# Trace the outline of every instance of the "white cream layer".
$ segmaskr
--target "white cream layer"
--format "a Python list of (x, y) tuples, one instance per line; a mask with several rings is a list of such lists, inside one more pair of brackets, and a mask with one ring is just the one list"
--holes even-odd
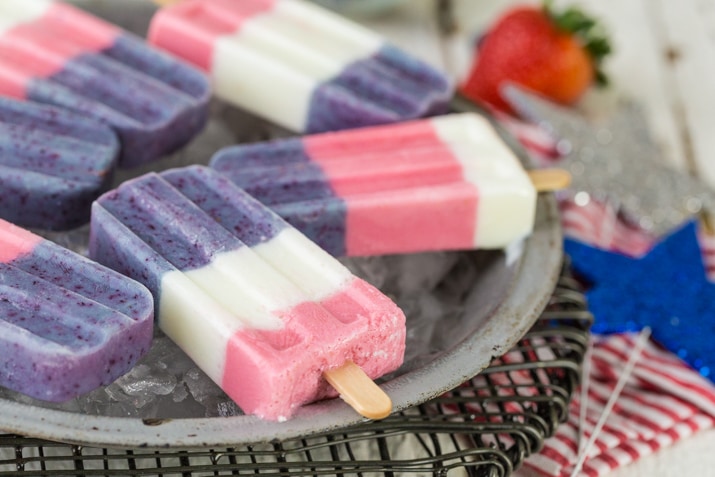
[(457, 160), (461, 163), (465, 179), (476, 186), (479, 194), (475, 240), (475, 248), (502, 248), (529, 235), (533, 230), (536, 206), (537, 192), (518, 158), (504, 142), (487, 119), (477, 114), (466, 113), (439, 117), (431, 120), (438, 137), (449, 146)]
[(224, 375), (226, 351), (230, 337), (237, 331), (244, 328), (280, 330), (283, 324), (274, 312), (290, 309), (307, 301), (317, 302), (337, 292), (352, 279), (352, 274), (340, 263), (294, 229), (286, 227), (274, 238), (253, 248), (245, 247), (219, 255), (212, 263), (204, 267), (186, 272), (176, 271), (165, 273), (162, 277), (158, 320), (162, 330), (184, 350), (215, 382), (220, 383)]
[(53, 2), (50, 0), (0, 0), (0, 36), (6, 31), (23, 23), (29, 23), (42, 17), (49, 9)]
[(294, 131), (305, 131), (312, 94), (319, 84), (335, 76), (352, 62), (372, 56), (384, 43), (379, 36), (357, 24), (329, 11), (300, 0), (279, 0), (271, 11), (257, 15), (245, 22), (235, 34), (221, 37), (215, 43), (212, 61), (212, 81), (217, 95), (246, 109)]

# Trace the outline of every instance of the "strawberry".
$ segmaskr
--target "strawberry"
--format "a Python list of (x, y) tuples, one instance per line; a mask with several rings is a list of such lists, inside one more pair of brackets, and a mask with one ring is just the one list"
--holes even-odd
[(487, 33), (478, 46), (478, 56), (466, 80), (460, 87), (461, 93), (472, 101), (483, 102), (503, 111), (511, 111), (499, 92), (500, 85), (507, 80), (521, 85), (557, 102), (568, 105), (576, 102), (593, 83), (605, 84), (606, 80), (599, 67), (602, 60), (610, 51), (609, 42), (600, 30), (596, 22), (575, 8), (570, 8), (561, 13), (555, 13), (548, 1), (542, 8), (531, 6), (517, 6), (506, 12)]

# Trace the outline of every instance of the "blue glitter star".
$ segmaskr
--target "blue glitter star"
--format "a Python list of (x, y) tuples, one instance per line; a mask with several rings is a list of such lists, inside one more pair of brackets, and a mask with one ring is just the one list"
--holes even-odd
[(697, 236), (696, 222), (689, 222), (654, 246), (650, 252), (643, 257), (634, 259), (620, 254), (604, 251), (572, 240), (565, 240), (565, 251), (572, 259), (574, 270), (592, 285), (587, 292), (588, 301), (595, 318), (593, 333), (610, 333), (639, 330), (650, 325), (655, 340), (679, 356), (706, 377), (715, 378), (715, 286), (707, 280)]

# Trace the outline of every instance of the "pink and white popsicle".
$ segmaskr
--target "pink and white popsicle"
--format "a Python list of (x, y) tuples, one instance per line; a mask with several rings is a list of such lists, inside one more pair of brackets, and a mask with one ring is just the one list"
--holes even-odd
[(130, 369), (150, 349), (153, 333), (153, 302), (150, 292), (138, 283), (71, 251), (0, 219), (0, 385), (42, 400), (61, 402), (110, 383)]
[(65, 3), (49, 0), (1, 0), (0, 5), (0, 95), (61, 106), (106, 122), (116, 130), (122, 142), (122, 152), (119, 163), (123, 166), (133, 166), (158, 158), (182, 146), (203, 128), (206, 121), (210, 88), (208, 80), (202, 73), (189, 65), (151, 47), (134, 35)]
[(209, 168), (197, 166), (138, 177), (103, 195), (94, 205), (89, 252), (94, 259), (144, 283), (154, 294), (159, 326), (247, 413), (278, 421), (289, 418), (300, 405), (335, 394), (322, 374), (351, 360), (373, 379), (397, 368), (402, 362), (405, 344), (405, 317), (396, 305), (376, 289), (360, 279), (260, 203)]
[(390, 45), (379, 35), (351, 21), (311, 3), (300, 0), (189, 0), (159, 10), (152, 20), (148, 36), (150, 42), (186, 60), (208, 72), (218, 97), (293, 131), (311, 133), (399, 121), (444, 112), (451, 97), (451, 85), (444, 75), (424, 62)]
[(211, 160), (211, 166), (272, 209), (334, 256), (354, 256), (455, 249), (502, 248), (529, 235), (533, 229), (537, 192), (521, 163), (484, 117), (470, 112), (408, 122), (230, 147), (218, 152)]

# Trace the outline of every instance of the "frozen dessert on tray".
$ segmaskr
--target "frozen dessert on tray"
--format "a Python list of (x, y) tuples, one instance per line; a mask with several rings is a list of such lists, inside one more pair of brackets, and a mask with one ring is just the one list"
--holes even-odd
[(110, 383), (130, 369), (150, 349), (153, 333), (153, 304), (150, 292), (137, 282), (4, 220), (0, 220), (0, 385), (45, 401), (62, 402)]
[[(374, 379), (401, 366), (405, 344), (405, 315), (388, 297), (361, 279), (256, 200), (208, 167), (193, 166), (137, 177), (104, 194), (93, 206), (89, 254), (96, 260), (145, 284), (154, 294), (158, 326), (184, 350), (246, 413), (273, 420), (287, 420), (300, 405), (337, 394), (332, 385), (337, 384), (343, 397), (350, 401), (349, 391), (340, 387), (341, 376), (355, 371)], [(380, 411), (364, 413), (369, 417), (383, 417), (391, 411), (389, 399), (379, 404)]]
[(533, 227), (538, 192), (533, 179), (487, 119), (471, 112), (410, 121), (398, 124), (377, 126), (234, 146), (219, 151), (211, 160), (211, 167), (250, 193), (335, 256), (352, 256), (479, 248), (502, 248), (529, 235)]
[(49, 0), (1, 0), (0, 5), (0, 95), (61, 106), (105, 122), (115, 129), (121, 140), (120, 165), (128, 167), (139, 165), (170, 153), (187, 143), (206, 124), (210, 86), (204, 74), (187, 64), (149, 46), (141, 39), (109, 23), (66, 3)]
[(182, 2), (156, 1), (168, 4), (153, 17), (148, 34), (149, 42), (199, 67), (208, 73), (218, 97), (295, 132), (310, 133), (401, 121), (446, 111), (452, 92), (451, 84), (442, 73), (420, 60), (389, 44), (379, 35), (347, 19), (316, 5), (300, 0), (187, 0)]

